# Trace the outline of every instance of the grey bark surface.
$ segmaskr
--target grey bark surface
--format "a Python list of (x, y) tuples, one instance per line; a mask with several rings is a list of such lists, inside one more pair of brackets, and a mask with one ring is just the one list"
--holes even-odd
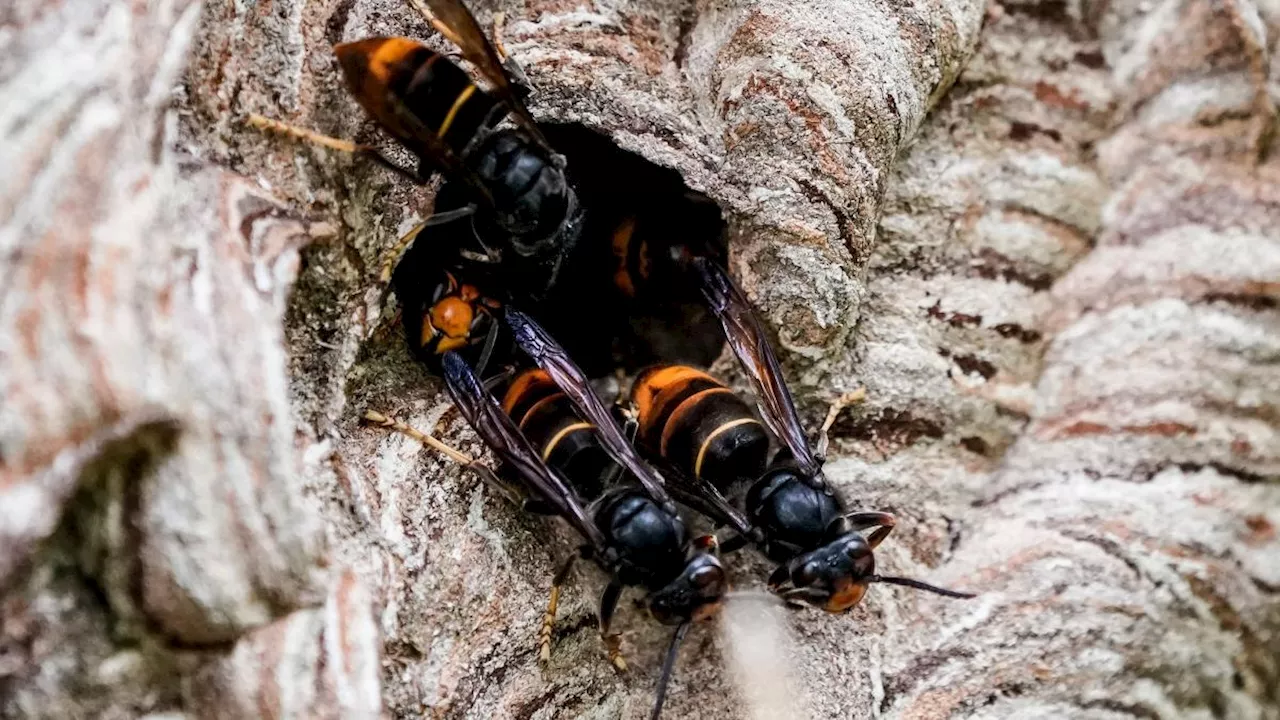
[[(581, 122), (682, 176), (722, 205), (730, 228), (731, 269), (776, 333), (811, 428), (838, 394), (865, 386), (868, 398), (837, 421), (828, 476), (857, 506), (895, 512), (900, 526), (877, 554), (881, 570), (983, 591), (966, 603), (876, 586), (849, 616), (792, 615), (798, 717), (1280, 718), (1280, 171), (1274, 158), (1277, 8), (1244, 0), (862, 2), (529, 0), (474, 4), (483, 21), (503, 10), (507, 45), (539, 89), (530, 106), (541, 120)], [(0, 204), (0, 717), (253, 717), (632, 718), (646, 715), (666, 635), (624, 601), (618, 625), (633, 672), (619, 677), (606, 664), (593, 625), (599, 575), (581, 567), (566, 588), (550, 667), (537, 667), (534, 641), (553, 567), (573, 543), (553, 522), (520, 514), (441, 457), (356, 422), (366, 408), (389, 412), (479, 455), (483, 450), (403, 346), (377, 276), (397, 236), (430, 212), (433, 189), (412, 187), (376, 167), (244, 127), (253, 111), (357, 140), (387, 144), (340, 86), (332, 44), (389, 33), (445, 44), (400, 0), (109, 3), (20, 0), (3, 16), (0, 128), (7, 175)], [(746, 717), (722, 637), (702, 626), (692, 631), (668, 700), (668, 717)], [(768, 566), (743, 552), (729, 562), (739, 588), (759, 588)]]

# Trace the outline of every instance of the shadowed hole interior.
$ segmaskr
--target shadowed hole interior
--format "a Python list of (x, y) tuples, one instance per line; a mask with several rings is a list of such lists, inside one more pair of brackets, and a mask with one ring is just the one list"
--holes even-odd
[[(678, 171), (661, 167), (616, 146), (608, 137), (577, 124), (547, 124), (542, 128), (555, 149), (567, 158), (567, 170), (589, 214), (576, 261), (565, 269), (547, 309), (537, 315), (592, 377), (604, 377), (621, 368), (628, 373), (658, 362), (681, 362), (705, 367), (715, 360), (724, 346), (723, 333), (692, 284), (655, 279), (646, 284), (637, 274), (641, 267), (656, 267), (657, 260), (679, 243), (722, 262), (725, 255), (725, 224), (719, 207), (704, 195), (688, 189)], [(620, 236), (629, 234), (631, 282), (622, 277), (625, 252), (619, 252)], [(635, 260), (642, 255), (656, 258), (652, 263)]]

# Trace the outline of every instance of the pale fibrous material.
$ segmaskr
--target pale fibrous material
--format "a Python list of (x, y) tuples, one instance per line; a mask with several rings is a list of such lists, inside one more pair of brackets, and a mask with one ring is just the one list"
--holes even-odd
[[(521, 0), (474, 0), (482, 27), (502, 12), (504, 44), (538, 90), (527, 103), (538, 120), (580, 123), (682, 176), (725, 211), (730, 273), (761, 313), (811, 432), (836, 398), (863, 387), (866, 397), (836, 417), (825, 477), (853, 509), (893, 512), (897, 528), (876, 551), (876, 572), (982, 593), (962, 601), (877, 583), (849, 614), (787, 614), (785, 675), (814, 718), (875, 718), (1280, 718), (1280, 168), (1276, 160), (1280, 14), (1261, 0)], [(442, 456), (359, 420), (369, 410), (405, 420), (477, 459), (488, 456), (405, 348), (379, 276), (399, 237), (429, 216), (435, 185), (417, 187), (375, 165), (249, 126), (252, 113), (395, 151), (344, 90), (331, 46), (374, 35), (409, 35), (451, 49), (404, 0), (8, 1), (0, 13), (0, 675), (0, 718), (423, 717), (457, 720), (646, 717), (669, 634), (623, 600), (615, 624), (631, 673), (621, 677), (606, 664), (592, 614), (601, 579), (584, 565), (566, 583), (546, 669), (538, 667), (537, 634), (553, 570), (574, 547), (557, 523), (520, 513)], [(772, 632), (723, 636), (704, 622), (689, 630), (667, 697), (665, 718), (744, 718), (775, 674), (737, 657)], [(760, 592), (771, 566), (748, 548), (724, 558), (737, 592)], [(712, 371), (740, 379), (727, 356)]]
[(808, 697), (795, 664), (799, 660), (794, 650), (795, 635), (790, 623), (797, 619), (776, 598), (764, 593), (730, 593), (718, 622), (729, 676), (742, 702), (743, 716), (752, 720), (809, 720), (813, 717)]

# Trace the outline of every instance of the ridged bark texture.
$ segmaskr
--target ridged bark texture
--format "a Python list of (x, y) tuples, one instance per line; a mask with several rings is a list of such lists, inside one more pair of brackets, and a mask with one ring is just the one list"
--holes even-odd
[[(505, 41), (539, 90), (529, 102), (539, 119), (582, 123), (681, 175), (725, 210), (733, 272), (774, 330), (811, 428), (838, 394), (865, 386), (868, 398), (837, 421), (828, 476), (856, 507), (895, 512), (900, 526), (876, 554), (880, 570), (982, 591), (965, 603), (881, 585), (849, 616), (789, 615), (797, 718), (1280, 718), (1280, 167), (1274, 153), (1280, 8), (1246, 0), (924, 0), (917, 2), (742, 0), (473, 2), (482, 22), (505, 11)], [(409, 35), (447, 47), (401, 0), (281, 0), (229, 3), (18, 0), (2, 20), (0, 264), (0, 717), (246, 717), (645, 718), (667, 634), (624, 601), (617, 624), (633, 672), (619, 677), (604, 663), (593, 616), (600, 576), (582, 566), (565, 589), (550, 667), (538, 668), (534, 642), (552, 570), (574, 543), (558, 524), (519, 513), (442, 458), (356, 421), (366, 408), (392, 413), (477, 455), (484, 451), (404, 347), (377, 276), (398, 235), (430, 212), (433, 189), (412, 187), (373, 165), (254, 131), (243, 120), (252, 111), (364, 142), (387, 143), (342, 88), (331, 45), (371, 35)], [(668, 718), (746, 717), (736, 678), (724, 638), (702, 626), (691, 633), (668, 698)], [(769, 567), (746, 551), (728, 559), (739, 589), (760, 588)]]

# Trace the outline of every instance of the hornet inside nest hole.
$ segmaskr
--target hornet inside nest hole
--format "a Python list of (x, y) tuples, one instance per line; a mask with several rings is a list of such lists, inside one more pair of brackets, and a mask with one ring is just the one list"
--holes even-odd
[[(555, 281), (536, 303), (538, 318), (593, 379), (610, 376), (619, 370), (629, 375), (656, 363), (669, 361), (708, 367), (720, 354), (725, 344), (719, 323), (695, 288), (682, 278), (673, 256), (690, 253), (721, 259), (726, 255), (725, 224), (719, 207), (704, 195), (688, 188), (679, 173), (618, 147), (607, 136), (578, 124), (539, 124), (542, 133), (565, 161), (565, 174), (584, 211), (576, 249), (559, 268)], [(488, 307), (473, 312), (462, 303), (474, 303), (480, 293), (451, 270), (448, 247), (465, 248), (477, 235), (470, 215), (448, 220), (468, 205), (465, 186), (449, 180), (438, 193), (433, 218), (446, 217), (446, 221), (425, 228), (399, 260), (393, 282), (406, 318), (407, 340), (420, 358), (432, 364), (443, 350), (462, 350), (475, 363), (497, 369), (511, 361), (514, 347), (500, 332), (486, 355), (486, 335), (494, 323)], [(421, 277), (437, 276), (441, 280), (424, 294)]]

